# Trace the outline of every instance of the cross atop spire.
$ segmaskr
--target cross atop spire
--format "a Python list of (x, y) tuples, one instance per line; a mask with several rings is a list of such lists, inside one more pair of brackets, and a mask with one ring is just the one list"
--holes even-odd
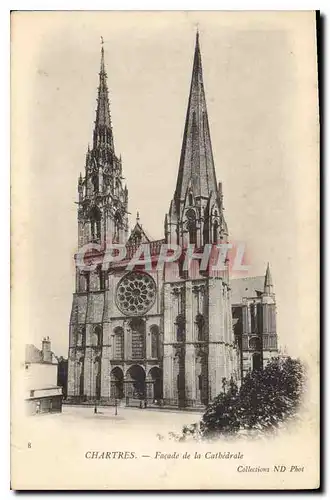
[(95, 122), (93, 146), (95, 146), (101, 143), (106, 144), (112, 149), (114, 149), (112, 128), (110, 115), (107, 79), (107, 74), (105, 69), (104, 52), (104, 41), (101, 35), (101, 57), (99, 77), (98, 95), (97, 100), (96, 118)]
[(188, 105), (179, 168), (175, 197), (177, 203), (181, 201), (185, 198), (187, 190), (189, 184), (191, 184), (195, 197), (203, 197), (208, 198), (211, 192), (217, 193), (217, 184), (211, 142), (206, 103), (203, 80), (203, 76), (201, 55), (198, 28), (196, 34), (195, 49), (193, 67)]

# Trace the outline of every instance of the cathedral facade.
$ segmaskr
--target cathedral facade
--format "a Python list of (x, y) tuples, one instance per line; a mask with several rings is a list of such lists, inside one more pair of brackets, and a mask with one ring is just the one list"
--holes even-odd
[[(68, 399), (74, 402), (90, 401), (111, 402), (122, 399), (128, 405), (143, 399), (148, 403), (179, 407), (201, 407), (206, 405), (223, 390), (230, 379), (240, 380), (248, 370), (261, 368), (277, 350), (276, 305), (269, 265), (264, 277), (230, 280), (228, 258), (221, 267), (200, 265), (205, 251), (228, 243), (229, 234), (224, 215), (222, 185), (217, 183), (204, 90), (199, 37), (197, 33), (190, 91), (176, 187), (165, 218), (163, 239), (154, 241), (147, 234), (138, 216), (134, 228), (129, 232), (128, 213), (128, 189), (123, 183), (123, 168), (121, 158), (116, 155), (109, 106), (107, 79), (102, 45), (96, 115), (92, 147), (88, 148), (84, 173), (78, 179), (78, 248), (97, 248), (97, 259), (91, 258), (92, 266), (81, 266), (81, 259), (76, 255), (76, 287), (74, 292), (69, 330)], [(108, 242), (124, 247), (125, 251), (121, 259), (113, 259), (105, 266)], [(180, 257), (160, 265), (164, 245), (182, 250)], [(148, 264), (141, 265), (136, 257), (148, 253)]]

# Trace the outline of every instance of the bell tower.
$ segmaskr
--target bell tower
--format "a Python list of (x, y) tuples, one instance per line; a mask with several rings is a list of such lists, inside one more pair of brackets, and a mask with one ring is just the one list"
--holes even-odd
[(77, 260), (87, 253), (83, 246), (91, 244), (102, 253), (110, 243), (126, 243), (128, 236), (128, 192), (126, 186), (123, 186), (122, 161), (115, 153), (113, 130), (110, 116), (107, 74), (105, 69), (103, 39), (102, 38), (101, 57), (96, 113), (91, 147), (87, 149), (84, 174), (80, 174), (78, 181), (78, 253), (75, 257), (76, 263), (76, 284), (73, 298), (70, 321), (68, 376), (68, 396), (79, 401), (85, 398), (100, 400), (102, 391), (108, 390), (107, 372), (110, 344), (109, 323), (104, 324), (104, 310), (107, 310), (109, 287), (109, 278), (107, 270), (102, 269), (101, 264), (89, 268)]
[[(233, 376), (237, 376), (238, 370), (232, 327), (228, 265), (227, 260), (222, 272), (213, 271), (209, 268), (204, 272), (200, 271), (195, 259), (189, 269), (182, 273), (181, 264), (164, 286), (164, 398), (168, 401), (178, 401), (179, 406), (196, 406), (206, 404), (223, 390), (224, 378), (228, 381)], [(207, 245), (214, 246), (228, 242), (228, 229), (224, 215), (222, 188), (221, 184), (217, 184), (205, 96), (199, 35), (197, 31), (192, 75), (176, 188), (165, 221), (165, 237), (167, 244), (180, 245), (183, 250), (191, 248), (202, 254)]]
[(105, 69), (103, 41), (102, 43), (96, 114), (94, 125), (92, 148), (87, 150), (84, 177), (80, 174), (78, 182), (78, 242), (79, 248), (88, 243), (99, 243), (103, 248), (107, 242), (125, 243), (128, 236), (128, 216), (127, 212), (128, 198), (127, 186), (123, 186), (122, 165), (121, 157), (116, 156), (114, 145), (114, 140), (109, 107), (109, 95), (107, 83), (107, 74)]
[(221, 184), (217, 185), (210, 133), (203, 79), (202, 65), (199, 36), (197, 31), (192, 76), (181, 153), (176, 188), (165, 223), (166, 239), (168, 243), (175, 243), (185, 248), (189, 243), (201, 247), (207, 243), (216, 243), (227, 240), (228, 230), (224, 217), (222, 189)]

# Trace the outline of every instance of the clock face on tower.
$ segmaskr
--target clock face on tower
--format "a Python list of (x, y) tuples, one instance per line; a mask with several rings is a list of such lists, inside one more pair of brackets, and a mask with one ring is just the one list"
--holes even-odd
[(149, 311), (155, 302), (156, 294), (156, 286), (152, 277), (145, 273), (139, 272), (130, 272), (121, 279), (116, 290), (116, 303), (119, 310), (126, 315), (139, 316), (144, 314)]

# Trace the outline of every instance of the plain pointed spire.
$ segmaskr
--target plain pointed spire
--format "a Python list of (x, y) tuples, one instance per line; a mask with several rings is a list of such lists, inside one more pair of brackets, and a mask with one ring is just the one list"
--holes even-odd
[(179, 170), (175, 195), (176, 202), (184, 200), (187, 190), (189, 184), (191, 184), (195, 197), (199, 196), (208, 198), (211, 192), (217, 192), (217, 186), (210, 134), (203, 79), (202, 61), (200, 48), (199, 31), (196, 32), (195, 48), (193, 66), (189, 97), (181, 152)]
[(267, 265), (265, 277), (264, 286), (264, 292), (267, 293), (271, 293), (272, 291), (273, 285), (269, 262), (268, 261)]

